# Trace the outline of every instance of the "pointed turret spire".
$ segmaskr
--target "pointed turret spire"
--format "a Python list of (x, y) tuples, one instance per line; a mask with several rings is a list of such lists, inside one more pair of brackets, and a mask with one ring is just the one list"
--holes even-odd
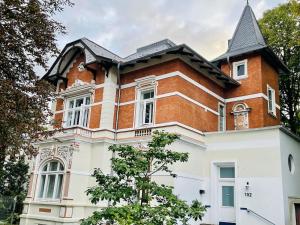
[(244, 9), (243, 13), (237, 26), (227, 52), (230, 52), (249, 47), (253, 47), (255, 46), (259, 47), (266, 46), (264, 39), (254, 14), (250, 6), (247, 4)]
[(220, 60), (229, 57), (235, 56), (267, 47), (257, 21), (253, 12), (250, 6), (247, 2), (232, 38), (229, 42), (227, 52), (216, 59), (214, 61)]

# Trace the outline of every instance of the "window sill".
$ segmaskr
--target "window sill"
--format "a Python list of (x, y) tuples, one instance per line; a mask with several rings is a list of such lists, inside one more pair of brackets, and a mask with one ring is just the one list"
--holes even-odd
[(61, 199), (52, 199), (42, 198), (38, 198), (34, 201), (37, 203), (40, 203), (38, 202), (43, 203), (49, 203), (47, 202), (52, 203), (60, 203)]
[(248, 75), (244, 75), (242, 76), (234, 76), (233, 78), (238, 81), (240, 80), (244, 80), (244, 79), (248, 78)]
[(277, 119), (276, 113), (275, 115), (273, 112), (268, 112), (269, 115), (275, 119)]

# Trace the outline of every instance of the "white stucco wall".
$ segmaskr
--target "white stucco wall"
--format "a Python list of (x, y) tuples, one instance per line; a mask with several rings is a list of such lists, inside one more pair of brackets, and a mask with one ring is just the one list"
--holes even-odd
[[(292, 225), (296, 225), (295, 216), (295, 211), (294, 204), (296, 203), (300, 204), (300, 142), (288, 135), (282, 131), (280, 131), (280, 139), (281, 161), (282, 178), (283, 192), (284, 201), (285, 217), (285, 224)], [(294, 173), (291, 173), (288, 166), (288, 158), (290, 154), (293, 156), (294, 161), (295, 169)]]

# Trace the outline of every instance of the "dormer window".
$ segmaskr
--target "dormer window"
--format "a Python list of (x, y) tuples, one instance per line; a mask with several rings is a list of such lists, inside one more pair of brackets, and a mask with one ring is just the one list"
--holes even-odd
[(237, 80), (242, 79), (244, 79), (248, 77), (247, 66), (247, 60), (241, 60), (243, 61), (234, 62), (233, 65), (233, 78)]
[(80, 97), (76, 97), (68, 100), (66, 116), (66, 127), (77, 126), (87, 127), (88, 125), (90, 106), (90, 96), (84, 96)]

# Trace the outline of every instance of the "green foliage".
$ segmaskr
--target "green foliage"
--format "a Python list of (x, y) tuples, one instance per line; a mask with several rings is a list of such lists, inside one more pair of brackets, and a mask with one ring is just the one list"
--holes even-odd
[(34, 154), (35, 150), (33, 143), (47, 133), (44, 125), (49, 124), (48, 118), (51, 114), (49, 107), (49, 102), (54, 98), (54, 91), (52, 85), (38, 77), (34, 70), (35, 66), (46, 68), (46, 63), (50, 56), (55, 56), (58, 52), (56, 44), (56, 33), (64, 33), (65, 29), (61, 24), (54, 20), (52, 16), (58, 11), (62, 10), (64, 5), (70, 5), (69, 0), (1, 0), (0, 5), (0, 110), (0, 159), (2, 162), (7, 154), (13, 156), (21, 151), (28, 155)]
[[(7, 204), (0, 204), (0, 211), (5, 212), (3, 211), (13, 212), (9, 209), (7, 207), (11, 208), (12, 200), (15, 199), (16, 201), (15, 210), (15, 214), (7, 214), (10, 216), (5, 220), (11, 221), (13, 215), (13, 220), (16, 224), (19, 218), (18, 215), (22, 213), (22, 209), (23, 207), (22, 203), (26, 196), (27, 185), (28, 177), (28, 171), (29, 167), (25, 160), (24, 156), (19, 157), (6, 157), (5, 161), (0, 161), (0, 201)], [(1, 206), (5, 208), (1, 209)], [(7, 198), (7, 202), (5, 201)]]
[(125, 225), (157, 225), (168, 224), (166, 225), (178, 224), (179, 220), (183, 224), (188, 224), (189, 219), (198, 220), (202, 218), (205, 209), (198, 200), (193, 201), (190, 205), (173, 194), (173, 187), (156, 183), (152, 176), (159, 172), (171, 176), (175, 178), (176, 176), (169, 167), (175, 163), (188, 161), (188, 154), (169, 150), (167, 147), (180, 137), (175, 134), (155, 131), (153, 135), (152, 140), (148, 143), (148, 147), (144, 149), (126, 145), (113, 145), (108, 148), (117, 156), (111, 159), (114, 175), (106, 175), (100, 169), (96, 169), (93, 175), (96, 179), (97, 185), (88, 189), (87, 193), (90, 197), (91, 202), (95, 204), (106, 199), (110, 202), (109, 207), (94, 212), (92, 216), (82, 221), (81, 225), (94, 225), (102, 223)]
[(291, 73), (287, 74), (281, 74), (279, 81), (281, 100), (282, 119), (285, 125), (289, 127), (294, 132), (300, 134), (300, 119), (297, 113), (299, 113), (300, 93), (300, 16), (300, 2), (296, 0), (289, 0), (288, 3), (282, 4), (275, 8), (265, 12), (262, 19), (259, 22), (260, 26), (268, 44), (285, 64), (290, 69)]

